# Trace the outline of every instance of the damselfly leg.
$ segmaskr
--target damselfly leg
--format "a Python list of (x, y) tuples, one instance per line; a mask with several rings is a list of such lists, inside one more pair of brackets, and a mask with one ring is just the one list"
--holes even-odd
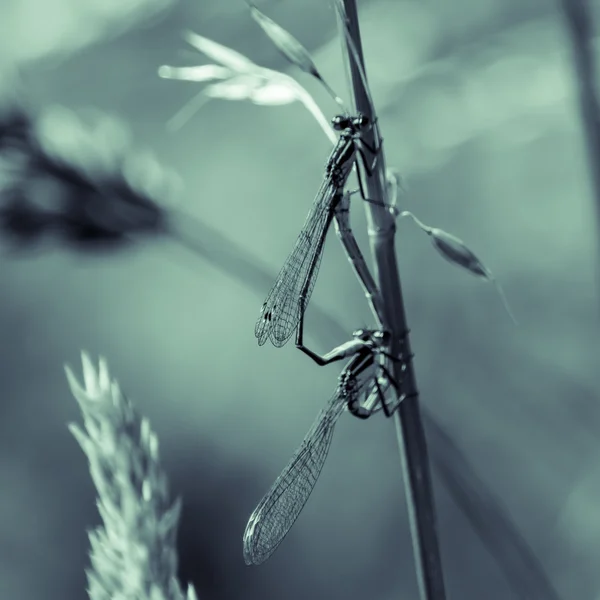
[[(351, 228), (350, 219), (350, 200), (351, 192), (345, 194), (337, 205), (334, 213), (336, 232), (338, 237), (344, 248), (347, 257), (363, 289), (363, 291), (379, 328), (383, 328), (383, 314), (381, 305), (379, 292), (376, 284)], [(361, 174), (357, 174), (359, 178)]]

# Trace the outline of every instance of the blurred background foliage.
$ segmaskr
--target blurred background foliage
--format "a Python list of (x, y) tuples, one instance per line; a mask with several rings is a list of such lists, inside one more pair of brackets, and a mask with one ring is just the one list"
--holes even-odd
[[(398, 251), (423, 403), (510, 514), (564, 599), (600, 598), (599, 431), (597, 232), (568, 41), (558, 5), (539, 0), (373, 1), (360, 3), (364, 50), (390, 165), (401, 170), (407, 189), (400, 206), (465, 240), (500, 280), (521, 325), (513, 326), (493, 289), (442, 262), (419, 230), (407, 222), (399, 222)], [(249, 569), (242, 563), (241, 538), (246, 518), (293, 451), (336, 382), (337, 369), (319, 369), (292, 349), (257, 348), (252, 329), (267, 288), (249, 286), (165, 241), (102, 257), (53, 250), (19, 256), (1, 254), (0, 369), (3, 384), (0, 420), (0, 592), (2, 598), (84, 598), (88, 542), (84, 531), (99, 521), (84, 457), (65, 427), (79, 412), (67, 389), (61, 364), (77, 364), (80, 348), (107, 356), (113, 373), (160, 436), (163, 461), (184, 504), (180, 535), (181, 576), (194, 582), (201, 599), (329, 597), (387, 599), (416, 597), (412, 558), (394, 430), (384, 419), (340, 421), (328, 463), (313, 497), (285, 544), (264, 567)], [(28, 101), (34, 106), (96, 107), (127, 121), (137, 139), (182, 176), (184, 207), (247, 250), (247, 259), (264, 262), (276, 272), (290, 249), (320, 181), (330, 143), (300, 105), (266, 108), (239, 103), (209, 102), (179, 133), (167, 134), (164, 123), (199, 89), (193, 83), (161, 81), (156, 73), (159, 64), (200, 64), (203, 60), (181, 40), (184, 27), (239, 50), (263, 66), (287, 70), (286, 63), (250, 19), (243, 1), (8, 0), (0, 6), (2, 92), (10, 96), (13, 70), (18, 67)], [(449, 598), (500, 600), (519, 596), (434, 474)], [(364, 300), (336, 240), (331, 235), (308, 317), (308, 339), (322, 351), (346, 340), (342, 333), (370, 323)], [(264, 1), (258, 7), (296, 35), (310, 50), (324, 77), (347, 98), (333, 11), (327, 2)], [(337, 108), (306, 76), (290, 70), (315, 96), (328, 116)], [(318, 304), (342, 327), (310, 327), (311, 315)], [(352, 221), (365, 244), (364, 216), (357, 204)]]

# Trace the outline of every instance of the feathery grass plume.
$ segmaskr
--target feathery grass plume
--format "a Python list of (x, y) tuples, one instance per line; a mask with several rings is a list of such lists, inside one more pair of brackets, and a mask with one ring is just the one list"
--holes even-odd
[(6, 235), (17, 249), (30, 248), (46, 237), (53, 237), (61, 243), (83, 250), (94, 250), (119, 248), (130, 243), (133, 235), (152, 235), (165, 232), (168, 201), (176, 187), (176, 176), (162, 168), (150, 154), (132, 151), (127, 128), (115, 119), (97, 111), (83, 111), (79, 114), (62, 107), (52, 107), (42, 111), (39, 116), (21, 116), (21, 124), (0, 129), (7, 132), (0, 139), (0, 230)]
[(290, 33), (261, 12), (254, 4), (246, 0), (248, 6), (252, 17), (270, 39), (279, 51), (293, 64), (319, 81), (328, 93), (339, 106), (344, 107), (343, 101), (335, 92), (319, 72), (307, 49), (293, 36)]
[(508, 314), (515, 324), (519, 324), (518, 323), (508, 303), (502, 287), (493, 274), (471, 250), (467, 247), (463, 241), (451, 234), (441, 229), (428, 226), (421, 222), (414, 214), (409, 211), (404, 211), (398, 216), (403, 217), (410, 217), (416, 224), (420, 228), (429, 236), (434, 246), (441, 256), (451, 263), (466, 270), (477, 277), (493, 283), (497, 290)]
[(163, 65), (158, 68), (158, 74), (161, 78), (201, 82), (207, 82), (217, 79), (222, 80), (209, 85), (189, 100), (168, 122), (167, 128), (172, 131), (179, 129), (211, 98), (218, 98), (230, 100), (249, 100), (255, 104), (269, 106), (289, 104), (295, 101), (300, 101), (313, 117), (333, 144), (337, 143), (337, 138), (328, 121), (308, 91), (291, 77), (283, 73), (259, 66), (241, 53), (198, 34), (186, 32), (183, 37), (198, 50), (219, 64), (205, 65), (194, 67), (176, 67)]
[(137, 415), (131, 402), (121, 391), (118, 383), (110, 378), (106, 361), (100, 358), (97, 370), (87, 354), (82, 352), (83, 374), (83, 387), (77, 380), (69, 366), (64, 366), (69, 386), (82, 411), (85, 428), (71, 422), (69, 428), (88, 458), (91, 475), (98, 494), (97, 506), (104, 524), (89, 533), (91, 548), (91, 569), (87, 570), (89, 600), (198, 600), (193, 586), (188, 586), (187, 595), (182, 591), (177, 580), (176, 532), (182, 504), (179, 499), (172, 503), (169, 497), (167, 478), (159, 463), (158, 441), (147, 420)]

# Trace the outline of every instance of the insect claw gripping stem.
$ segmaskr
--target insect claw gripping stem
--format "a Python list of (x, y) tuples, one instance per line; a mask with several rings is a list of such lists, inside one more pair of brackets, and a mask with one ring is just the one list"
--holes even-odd
[[(400, 387), (398, 383), (388, 370), (384, 365), (380, 365), (380, 369), (394, 389), (398, 398), (402, 398), (401, 397)], [(375, 380), (377, 388), (380, 394), (380, 403), (386, 417), (389, 418), (393, 415), (395, 408), (391, 411), (385, 399), (385, 396), (382, 391), (377, 380)], [(400, 401), (396, 404), (399, 405)]]
[[(414, 396), (418, 396), (418, 391), (407, 395), (402, 392), (402, 381), (397, 381), (386, 366), (381, 363), (380, 369), (395, 390), (398, 401), (395, 406), (391, 410), (382, 397), (381, 402), (381, 406), (387, 418), (391, 417), (397, 409), (400, 404), (406, 399)], [(410, 332), (410, 328), (406, 328), (400, 338), (400, 355), (396, 357), (385, 351), (380, 350), (379, 353), (389, 360), (402, 363), (400, 366), (404, 373), (408, 368), (408, 366), (414, 356), (414, 353), (406, 354), (402, 352), (405, 341)]]

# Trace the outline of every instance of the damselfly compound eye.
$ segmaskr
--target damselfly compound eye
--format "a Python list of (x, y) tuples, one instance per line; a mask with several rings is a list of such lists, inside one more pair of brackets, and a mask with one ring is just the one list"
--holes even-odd
[(370, 120), (367, 116), (360, 114), (353, 119), (353, 124), (356, 129), (363, 129), (369, 125), (370, 124)]
[(363, 338), (365, 334), (365, 330), (363, 329), (357, 329), (359, 330), (355, 330), (352, 335), (356, 338), (359, 339)]
[(331, 122), (333, 127), (337, 131), (342, 131), (350, 126), (351, 122), (349, 118), (342, 115), (339, 115), (332, 118)]

